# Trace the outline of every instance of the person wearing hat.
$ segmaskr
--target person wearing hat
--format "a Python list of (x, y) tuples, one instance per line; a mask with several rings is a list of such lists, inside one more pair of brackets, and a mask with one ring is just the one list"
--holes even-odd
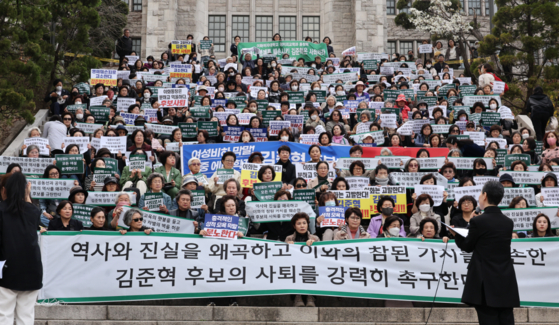
[(146, 118), (145, 120), (144, 116), (141, 115), (139, 116), (135, 119), (134, 124), (136, 126), (144, 126), (146, 122)]
[(193, 221), (194, 227), (194, 233), (198, 233), (203, 225), (205, 217), (205, 212), (207, 211), (207, 207), (205, 204), (201, 207), (205, 207), (205, 211), (203, 208), (194, 209), (190, 206), (193, 200), (193, 196), (190, 190), (183, 189), (178, 192), (176, 199), (177, 209), (169, 210), (169, 215), (191, 220)]
[(193, 191), (198, 189), (199, 183), (197, 179), (194, 176), (190, 175), (191, 176), (186, 176), (183, 180), (181, 188)]
[[(547, 174), (544, 177), (541, 182), (541, 186), (542, 188), (547, 187), (556, 187), (558, 186), (557, 177), (554, 173), (551, 172)], [(544, 207), (544, 198), (541, 192), (535, 196), (536, 200), (536, 206), (539, 207)]]
[(68, 200), (73, 203), (76, 204), (85, 204), (86, 201), (89, 193), (80, 186), (75, 186), (70, 189), (70, 192)]
[(116, 177), (110, 176), (112, 177), (106, 177), (104, 180), (104, 185), (102, 189), (103, 192), (115, 192), (120, 191), (119, 182), (119, 181)]
[(359, 101), (367, 99), (366, 100), (367, 102), (370, 101), (370, 95), (367, 93), (365, 91), (366, 86), (365, 85), (363, 82), (364, 81), (357, 81), (357, 84), (356, 82), (355, 86), (356, 91), (355, 94)]
[(183, 189), (187, 178), (191, 177), (195, 178), (198, 182), (197, 183), (197, 187), (196, 189), (200, 190), (204, 190), (208, 193), (211, 193), (210, 189), (208, 185), (209, 183), (206, 175), (200, 172), (201, 166), (201, 162), (199, 158), (192, 157), (188, 162), (188, 168), (190, 171), (189, 173), (183, 176)]
[(206, 86), (202, 85), (203, 86), (199, 86), (197, 90), (198, 94), (198, 96), (202, 96), (202, 97), (206, 96), (206, 95), (208, 92)]
[(237, 104), (236, 102), (232, 100), (228, 100), (226, 104), (226, 108), (229, 109), (235, 109), (237, 108)]
[(124, 118), (120, 116), (115, 116), (113, 120), (113, 125), (124, 125), (126, 124)]
[(128, 131), (126, 127), (122, 125), (119, 124), (115, 130), (118, 136), (126, 136), (128, 135)]
[(516, 183), (515, 183), (513, 178), (512, 175), (508, 174), (504, 174), (500, 176), (499, 181), (503, 186), (503, 187), (507, 188), (516, 187)]
[(162, 123), (166, 125), (173, 125), (174, 122), (172, 117), (168, 115), (165, 115), (162, 120)]
[(458, 111), (456, 115), (456, 121), (468, 121), (468, 115), (465, 110), (462, 109)]
[(484, 157), (485, 151), (483, 148), (476, 144), (470, 139), (458, 140), (456, 136), (449, 136), (446, 141), (446, 145), (449, 150), (455, 149), (459, 149), (463, 157), (475, 158), (480, 157)]
[(402, 119), (407, 120), (408, 120), (408, 113), (410, 112), (410, 108), (407, 106), (409, 103), (406, 99), (404, 94), (401, 94), (397, 96), (396, 103), (397, 107), (401, 110)]

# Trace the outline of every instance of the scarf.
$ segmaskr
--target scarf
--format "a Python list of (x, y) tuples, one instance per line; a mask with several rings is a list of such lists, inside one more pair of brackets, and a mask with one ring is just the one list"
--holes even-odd
[(347, 224), (343, 226), (342, 225), (341, 231), (346, 233), (348, 238), (346, 239), (358, 239), (360, 238), (360, 234), (365, 232), (365, 230), (361, 225), (359, 226), (355, 235), (355, 237), (352, 237), (352, 233)]
[(340, 136), (333, 136), (332, 139), (333, 142), (338, 144), (342, 143), (342, 142), (344, 138), (341, 134)]
[(307, 242), (309, 239), (308, 232), (304, 234), (299, 234), (297, 231), (295, 234), (295, 238), (294, 242)]

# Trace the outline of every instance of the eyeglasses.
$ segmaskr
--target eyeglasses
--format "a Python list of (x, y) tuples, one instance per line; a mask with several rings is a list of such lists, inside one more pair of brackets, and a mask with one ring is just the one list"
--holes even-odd
[(409, 164), (409, 167), (417, 167), (420, 165), (416, 164)]
[(307, 185), (304, 184), (296, 184), (296, 188), (303, 188)]
[(201, 166), (201, 163), (193, 163), (190, 165), (195, 166)]
[(356, 216), (351, 216), (347, 219), (354, 220), (359, 220), (362, 219)]
[(143, 217), (134, 219), (132, 220), (135, 222), (143, 221)]
[(49, 173), (49, 176), (55, 176), (59, 175), (59, 172), (55, 172), (53, 173)]
[(65, 118), (62, 120), (66, 120), (70, 121), (73, 119), (71, 118)]
[(453, 173), (453, 170), (444, 170), (443, 173), (445, 174), (449, 174)]
[(236, 162), (233, 160), (224, 160), (224, 162), (232, 163)]

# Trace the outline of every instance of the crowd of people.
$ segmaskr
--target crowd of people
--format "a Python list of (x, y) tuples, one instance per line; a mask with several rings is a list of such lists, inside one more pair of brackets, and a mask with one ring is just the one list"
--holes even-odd
[[(284, 55), (279, 58), (238, 52), (241, 37), (236, 37), (229, 56), (223, 60), (216, 59), (212, 47), (204, 49), (193, 41), (190, 54), (173, 54), (172, 49), (131, 63), (128, 58), (139, 54), (124, 48), (118, 72), (128, 71), (127, 78), (118, 78), (116, 87), (99, 83), (81, 87), (56, 80), (46, 97), (52, 115), (44, 127), (31, 129), (27, 137), (48, 139), (46, 149), (37, 144), (22, 144), (20, 158), (50, 158), (54, 161), (39, 175), (24, 175), (46, 179), (73, 178), (74, 184), (67, 199), (36, 199), (26, 196), (29, 204), (24, 207), (14, 206), (12, 182), (22, 181), (24, 166), (12, 163), (0, 179), (0, 215), (24, 210), (36, 216), (37, 231), (75, 231), (88, 230), (150, 233), (154, 230), (144, 225), (143, 215), (148, 209), (146, 195), (162, 192), (163, 202), (156, 211), (193, 221), (196, 234), (208, 235), (204, 228), (206, 214), (222, 214), (250, 218), (245, 203), (257, 200), (252, 189), (241, 186), (238, 155), (230, 150), (221, 156), (221, 168), (236, 170), (221, 184), (216, 176), (202, 173), (203, 158), (187, 157), (188, 174), (181, 173), (181, 158), (176, 149), (185, 144), (252, 143), (257, 141), (278, 141), (284, 144), (277, 150), (282, 186), (274, 196), (274, 200), (292, 200), (294, 190), (315, 189), (316, 219), (305, 213), (296, 213), (290, 222), (250, 223), (247, 232), (239, 232), (239, 236), (255, 236), (289, 243), (304, 242), (307, 246), (320, 241), (391, 237), (408, 237), (446, 241), (454, 237), (440, 222), (464, 228), (480, 213), (476, 196), (465, 195), (458, 201), (450, 199), (446, 190), (443, 202), (436, 206), (430, 194), (415, 195), (413, 188), (406, 189), (407, 212), (398, 214), (393, 196), (381, 196), (375, 204), (378, 214), (364, 215), (360, 208), (350, 207), (345, 211), (345, 222), (337, 227), (319, 227), (324, 218), (318, 211), (319, 207), (340, 205), (335, 191), (357, 190), (347, 180), (351, 177), (367, 177), (368, 186), (398, 186), (391, 174), (395, 172), (415, 173), (431, 171), (419, 179), (421, 185), (436, 185), (440, 176), (460, 187), (475, 186), (478, 176), (495, 176), (504, 187), (533, 187), (538, 208), (545, 206), (541, 188), (558, 186), (554, 166), (559, 166), (558, 134), (553, 130), (545, 132), (546, 124), (541, 120), (533, 128), (519, 128), (509, 109), (503, 106), (492, 86), (500, 81), (489, 62), (480, 66), (479, 85), (455, 71), (457, 67), (444, 63), (455, 44), (450, 41), (446, 51), (438, 41), (431, 54), (422, 55), (391, 53), (376, 61), (373, 67), (357, 54), (336, 56), (329, 37), (323, 38), (329, 56), (325, 61), (319, 56), (309, 62)], [(322, 149), (331, 146), (347, 146), (351, 158), (360, 158), (368, 148), (382, 147), (381, 156), (394, 156), (394, 150), (418, 148), (415, 155), (406, 158), (398, 168), (381, 163), (370, 169), (357, 160), (344, 170), (322, 155)], [(73, 217), (76, 204), (85, 204), (89, 194), (99, 192), (118, 192), (113, 206), (99, 206), (92, 209), (90, 228)], [(316, 163), (316, 177), (310, 180), (296, 176), (289, 143), (310, 143), (307, 163)], [(189, 87), (189, 102), (181, 107), (161, 107), (156, 92), (165, 87)], [(515, 238), (554, 236), (549, 215), (540, 214), (533, 220), (532, 230), (515, 233)], [(85, 168), (81, 174), (63, 173), (56, 161), (57, 155), (82, 155)], [(519, 184), (504, 170), (548, 172), (538, 185)], [(539, 87), (530, 110), (549, 119), (554, 109)], [(112, 152), (92, 141), (104, 137), (126, 137), (126, 152)], [(418, 158), (442, 156), (436, 148), (449, 149), (444, 165), (433, 169), (422, 167)], [(218, 122), (215, 130), (197, 128), (195, 133), (185, 135), (179, 124), (201, 122)], [(528, 154), (529, 161), (513, 161), (510, 167), (498, 162), (498, 152), (503, 149), (509, 154)], [(178, 64), (192, 67), (191, 79), (169, 77), (170, 66)], [(275, 130), (269, 126), (274, 121), (292, 121), (287, 115), (302, 116), (302, 124)], [(110, 111), (106, 122), (95, 115), (91, 104), (98, 97)], [(275, 180), (275, 167), (265, 164), (258, 172), (259, 183)], [(469, 169), (460, 169), (449, 159), (454, 157), (477, 158)], [(114, 160), (117, 168), (100, 183), (94, 176), (97, 170), (105, 170)], [(196, 189), (205, 191), (205, 204), (192, 209), (193, 193)], [(86, 148), (64, 142), (69, 137), (91, 137)], [(488, 125), (480, 118), (485, 112), (502, 113), (493, 125)], [(527, 208), (529, 200), (518, 195), (510, 204), (509, 208)], [(148, 124), (172, 125), (172, 133), (155, 133)], [(314, 298), (296, 296), (295, 306), (315, 306)], [(265, 159), (261, 152), (252, 152), (247, 162), (263, 165)], [(420, 119), (420, 128), (406, 135), (403, 131), (405, 124)], [(131, 168), (131, 156), (146, 161), (144, 170)], [(122, 110), (117, 109), (119, 98), (135, 99), (135, 103)], [(476, 101), (468, 107), (464, 97), (481, 95), (492, 98)], [(199, 117), (191, 112), (192, 107), (207, 109), (209, 117)], [(231, 134), (229, 127), (242, 127), (242, 133)], [(345, 72), (356, 75), (356, 79), (345, 81)], [(484, 158), (492, 158), (493, 168), (489, 168)], [(322, 82), (333, 74), (335, 83)], [(270, 120), (267, 110), (278, 112)], [(127, 47), (126, 34), (119, 46)], [(133, 121), (120, 115), (135, 114)], [(275, 34), (272, 41), (281, 41), (281, 35)], [(385, 67), (393, 67), (392, 74), (386, 74)], [(87, 124), (96, 124), (96, 128), (85, 130)], [(336, 172), (333, 178), (328, 173), (332, 167)], [(146, 114), (147, 110), (157, 110), (155, 115)], [(395, 122), (387, 121), (394, 115)]]

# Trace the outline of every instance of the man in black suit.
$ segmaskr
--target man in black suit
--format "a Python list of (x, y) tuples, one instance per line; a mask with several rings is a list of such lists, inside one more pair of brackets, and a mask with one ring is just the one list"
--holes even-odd
[(117, 40), (116, 51), (119, 56), (119, 67), (122, 63), (122, 62), (126, 55), (130, 55), (132, 51), (132, 41), (130, 37), (130, 33), (129, 29), (125, 29), (122, 37)]
[(468, 268), (467, 278), (461, 302), (474, 306), (478, 315), (479, 325), (514, 324), (513, 307), (520, 307), (520, 302), (517, 282), (511, 254), (511, 242), (514, 225), (513, 221), (501, 213), (501, 210), (497, 207), (504, 195), (504, 188), (498, 181), (488, 181), (484, 186), (478, 200), (478, 204), (485, 212), (481, 215), (471, 219), (467, 238), (456, 236), (456, 243), (459, 248), (467, 252), (473, 252)]

